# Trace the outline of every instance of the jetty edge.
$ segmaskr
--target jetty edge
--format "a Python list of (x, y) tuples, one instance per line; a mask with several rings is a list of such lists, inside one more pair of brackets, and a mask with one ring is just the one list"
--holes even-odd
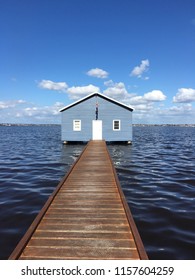
[(64, 260), (122, 260), (136, 260), (138, 259), (147, 260), (148, 257), (130, 210), (125, 198), (113, 163), (105, 141), (102, 140), (98, 141), (89, 141), (78, 158), (50, 196), (45, 204), (31, 225), (10, 256), (8, 260), (36, 260), (40, 259), (45, 260), (49, 259)]

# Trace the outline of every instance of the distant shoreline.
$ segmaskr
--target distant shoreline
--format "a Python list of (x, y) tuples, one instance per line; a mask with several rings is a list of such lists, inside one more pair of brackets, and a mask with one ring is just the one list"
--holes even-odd
[(140, 127), (149, 126), (162, 126), (160, 127), (165, 126), (171, 126), (186, 127), (195, 127), (195, 124), (133, 124), (133, 126), (142, 126)]
[[(195, 127), (195, 124), (133, 124), (133, 127), (140, 127), (157, 126), (170, 126), (187, 127)], [(0, 126), (4, 126), (8, 127), (13, 126), (61, 126), (61, 124), (28, 124), (12, 123), (0, 123)]]
[(17, 123), (19, 124), (15, 123), (0, 123), (0, 126), (8, 126), (6, 127), (15, 126), (60, 126), (60, 124), (23, 124)]

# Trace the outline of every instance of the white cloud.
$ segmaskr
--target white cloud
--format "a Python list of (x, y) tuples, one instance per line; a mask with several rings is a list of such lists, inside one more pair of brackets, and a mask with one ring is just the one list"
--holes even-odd
[(162, 91), (158, 90), (153, 90), (150, 92), (148, 92), (141, 96), (134, 93), (129, 93), (124, 83), (120, 82), (119, 83), (115, 83), (111, 80), (104, 82), (104, 85), (108, 87), (103, 92), (103, 95), (104, 94), (128, 105), (134, 109), (135, 109), (136, 114), (147, 112), (154, 109), (157, 106), (153, 104), (155, 103), (165, 101), (166, 97)]
[[(142, 60), (140, 65), (135, 67), (133, 67), (135, 68), (131, 71), (130, 76), (134, 76), (140, 78), (142, 77), (143, 73), (148, 71), (149, 67), (150, 64), (148, 59), (144, 60)], [(145, 78), (146, 80), (150, 78), (148, 77)]]
[(38, 108), (36, 107), (28, 107), (23, 110), (23, 115), (29, 116), (32, 117), (30, 116), (35, 116), (40, 113)]
[(98, 68), (94, 68), (94, 69), (89, 70), (87, 73), (88, 76), (97, 77), (97, 78), (101, 78), (103, 79), (108, 77), (109, 73), (102, 69)]
[(151, 103), (147, 103), (145, 104), (141, 104), (135, 105), (132, 107), (136, 110), (134, 111), (138, 111), (140, 112), (138, 113), (143, 112), (149, 111), (153, 109), (153, 107)]
[(63, 105), (64, 104), (60, 102), (56, 102), (56, 103), (50, 106), (34, 106), (30, 107), (30, 106), (23, 109), (20, 113), (20, 117), (32, 117), (40, 119), (43, 118), (47, 119), (51, 118), (51, 117), (59, 114), (59, 110)]
[(183, 104), (179, 106), (166, 107), (154, 106), (156, 104), (152, 103), (148, 103), (146, 104), (133, 106), (135, 107), (135, 112), (134, 110), (133, 117), (134, 123), (138, 123), (163, 124), (179, 124), (190, 123), (188, 124), (194, 123), (195, 115), (195, 110), (191, 104)]
[(147, 103), (145, 99), (144, 100), (143, 96), (134, 96), (130, 99), (130, 103), (134, 105), (144, 104)]
[(173, 97), (173, 102), (178, 103), (187, 103), (194, 102), (195, 100), (195, 89), (189, 88), (179, 88), (177, 93), (176, 96)]
[(121, 82), (117, 83), (113, 83), (111, 80), (107, 82), (106, 81), (105, 85), (109, 85), (109, 86), (105, 91), (104, 89), (103, 94), (107, 95), (113, 98), (116, 98), (121, 100), (125, 98), (128, 93), (124, 84), (124, 83)]
[(190, 112), (191, 112), (193, 108), (191, 104), (187, 104), (180, 106), (176, 106), (170, 107), (169, 111), (175, 114), (184, 114), (185, 116), (185, 113)]
[(111, 80), (107, 80), (109, 81), (105, 81), (104, 84), (105, 86), (110, 87), (114, 86), (115, 83)]
[(72, 99), (78, 99), (93, 92), (98, 92), (100, 91), (99, 87), (97, 87), (91, 84), (84, 86), (76, 86), (68, 87), (67, 83), (65, 82), (55, 82), (48, 80), (42, 80), (38, 85), (40, 88), (45, 89), (57, 91), (69, 94), (69, 98)]
[(54, 82), (50, 80), (41, 80), (43, 81), (39, 82), (39, 84), (38, 84), (40, 88), (44, 89), (53, 90), (61, 92), (65, 92), (68, 87), (69, 86), (65, 83), (67, 82)]
[(23, 100), (10, 100), (8, 101), (0, 101), (0, 109), (6, 109), (13, 108), (21, 104), (25, 104), (27, 102)]
[(144, 94), (144, 98), (146, 101), (150, 101), (154, 102), (163, 101), (167, 98), (166, 97), (163, 93), (162, 91), (158, 90), (151, 90), (153, 91)]
[(65, 105), (61, 102), (57, 102), (52, 105), (48, 106), (41, 106), (27, 102), (23, 100), (16, 100), (14, 101), (8, 101), (0, 102), (0, 118), (1, 122), (3, 122), (8, 123), (6, 122), (15, 123), (60, 123), (59, 110), (60, 109)]
[[(139, 105), (148, 103), (159, 102), (164, 101), (166, 98), (162, 91), (158, 90), (153, 90), (153, 91), (146, 93), (143, 96), (135, 95), (131, 97), (130, 98), (129, 100), (130, 104), (134, 105)], [(135, 107), (139, 109), (139, 108), (140, 107), (136, 106)]]
[[(185, 104), (181, 106), (175, 106), (168, 108), (163, 107), (163, 102), (168, 97), (160, 90), (155, 89), (142, 95), (128, 92), (128, 89), (123, 82), (118, 82), (116, 83), (110, 80), (104, 82), (105, 88), (102, 93), (134, 108), (134, 121), (138, 120), (142, 123), (182, 123), (184, 118), (188, 117), (188, 122), (195, 117), (195, 111), (191, 104)], [(28, 104), (28, 107), (23, 105), (26, 101), (20, 100), (16, 101), (0, 102), (0, 109), (5, 109), (6, 114), (2, 114), (3, 117), (11, 115), (14, 121), (14, 117), (27, 122), (52, 123), (60, 122), (59, 117), (59, 109), (65, 105), (58, 102), (51, 106), (37, 106), (32, 104)], [(64, 82), (55, 82), (48, 80), (43, 80), (38, 84), (40, 88), (58, 91), (66, 93), (70, 99), (76, 100), (94, 92), (100, 92), (100, 88), (92, 84), (81, 86), (74, 86), (70, 87)], [(195, 89), (189, 88), (180, 88), (177, 93), (173, 98), (173, 102), (184, 103), (189, 103), (195, 101)], [(143, 60), (140, 65), (134, 68), (131, 74), (132, 76), (136, 76), (144, 79), (143, 74), (148, 71), (149, 65), (149, 60)], [(102, 69), (96, 68), (87, 72), (87, 74), (96, 77), (103, 78), (107, 77)], [(8, 109), (13, 107), (12, 111)], [(159, 102), (161, 102), (159, 106)]]
[(94, 92), (98, 92), (100, 91), (99, 87), (97, 87), (91, 84), (90, 84), (86, 86), (78, 86), (76, 87), (74, 86), (67, 89), (67, 93), (69, 94), (70, 99), (76, 99), (81, 98), (86, 95), (90, 94)]

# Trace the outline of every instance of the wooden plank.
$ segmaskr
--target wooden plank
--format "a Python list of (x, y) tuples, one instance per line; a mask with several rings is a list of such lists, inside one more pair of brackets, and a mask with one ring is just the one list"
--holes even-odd
[(35, 238), (41, 238), (39, 239), (45, 238), (66, 239), (73, 238), (80, 239), (81, 241), (86, 238), (87, 239), (101, 239), (105, 240), (109, 239), (109, 240), (128, 239), (132, 239), (133, 241), (133, 235), (127, 232), (104, 232), (104, 233), (100, 231), (99, 232), (81, 231), (66, 231), (68, 232), (62, 231), (44, 231), (36, 230), (33, 236)]
[(120, 186), (116, 172), (104, 141), (90, 141), (71, 169), (48, 200), (46, 204), (10, 257), (10, 259), (148, 259), (131, 214), (129, 210)]
[[(122, 219), (126, 218), (126, 217), (125, 213), (103, 213), (95, 212), (93, 213), (80, 213), (79, 212), (79, 217), (84, 218), (105, 218), (110, 219), (108, 218)], [(48, 213), (48, 214), (52, 214), (53, 216), (60, 217), (60, 213), (62, 217), (69, 217), (74, 218), (72, 217), (78, 216), (78, 214), (69, 214), (57, 211), (51, 211), (49, 208)]]
[(58, 232), (56, 231), (63, 232), (69, 232), (73, 231), (80, 232), (87, 232), (85, 231), (92, 232), (129, 232), (129, 228), (127, 224), (126, 225), (116, 224), (106, 225), (108, 224), (87, 224), (83, 225), (79, 224), (69, 224), (59, 223), (53, 224), (46, 222), (48, 221), (43, 221), (39, 226), (37, 229), (37, 231), (53, 231)]
[(115, 240), (97, 239), (82, 239), (82, 242), (80, 242), (80, 239), (75, 239), (71, 238), (67, 239), (56, 239), (52, 238), (48, 239), (40, 239), (32, 238), (29, 243), (27, 247), (84, 247), (103, 248), (107, 247), (112, 248), (126, 248), (128, 249), (129, 247), (136, 248), (133, 239), (132, 240), (128, 239)]
[(133, 249), (125, 248), (110, 248), (105, 246), (104, 248), (78, 247), (66, 247), (68, 248), (60, 247), (41, 247), (37, 246), (39, 247), (27, 247), (24, 253), (21, 258), (22, 259), (33, 259), (31, 258), (38, 259), (65, 259), (69, 260), (74, 259), (74, 260), (79, 259), (79, 260), (84, 259), (89, 259), (93, 260), (104, 259), (110, 260), (121, 259), (139, 259), (139, 256), (136, 249), (132, 248)]
[(48, 224), (55, 224), (59, 223), (64, 224), (84, 224), (85, 226), (86, 222), (88, 225), (94, 225), (98, 224), (99, 225), (104, 224), (109, 225), (109, 224), (113, 225), (114, 224), (118, 225), (123, 224), (123, 225), (126, 224), (126, 217), (123, 218), (125, 219), (120, 218), (120, 220), (116, 218), (98, 218), (92, 217), (94, 218), (88, 217), (66, 217), (62, 216), (60, 217), (57, 215), (45, 215), (44, 219), (43, 220), (47, 221)]

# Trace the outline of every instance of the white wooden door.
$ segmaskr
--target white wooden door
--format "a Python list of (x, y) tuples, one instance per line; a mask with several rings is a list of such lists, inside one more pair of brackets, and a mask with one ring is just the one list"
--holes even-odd
[(102, 120), (93, 120), (92, 123), (92, 140), (102, 140)]

